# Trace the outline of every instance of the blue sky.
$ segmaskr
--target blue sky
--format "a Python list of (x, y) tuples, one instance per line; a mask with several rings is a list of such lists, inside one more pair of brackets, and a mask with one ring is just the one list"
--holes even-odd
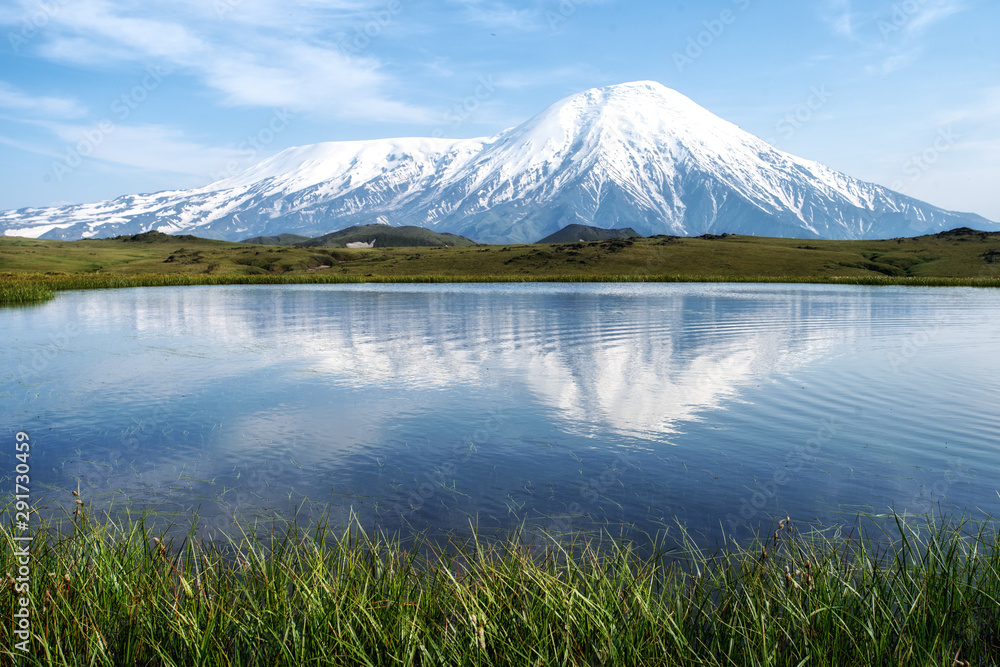
[(0, 59), (0, 209), (95, 201), (125, 194), (201, 186), (288, 147), (325, 141), (404, 136), (483, 137), (520, 123), (562, 97), (593, 87), (647, 79), (661, 82), (782, 149), (944, 207), (1000, 219), (1000, 4), (992, 0), (818, 0), (814, 2), (557, 0), (0, 0)]

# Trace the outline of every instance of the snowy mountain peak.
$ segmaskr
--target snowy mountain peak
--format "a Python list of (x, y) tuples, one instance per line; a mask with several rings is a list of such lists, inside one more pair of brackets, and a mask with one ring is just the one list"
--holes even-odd
[(882, 238), (928, 233), (964, 226), (996, 231), (1000, 226), (976, 215), (949, 212), (780, 151), (703, 108), (680, 93), (650, 80), (587, 90), (558, 101), (520, 125), (489, 138), (461, 140), (412, 138), (326, 143), (286, 149), (240, 174), (193, 190), (130, 196), (96, 204), (0, 212), (0, 230), (9, 235), (71, 239), (137, 233), (154, 229), (230, 240), (283, 233), (317, 236), (354, 225), (377, 223), (423, 226), (488, 242), (533, 242), (571, 223), (602, 227), (631, 227), (641, 233), (691, 235), (722, 232), (791, 237)]
[(566, 98), (554, 104), (526, 124), (543, 123), (550, 127), (561, 126), (568, 132), (577, 133), (596, 130), (611, 133), (618, 138), (643, 137), (661, 142), (671, 140), (701, 142), (710, 138), (731, 139), (763, 143), (700, 106), (681, 93), (655, 82), (644, 81), (592, 89)]
[(624, 142), (645, 138), (660, 143), (696, 135), (708, 128), (718, 131), (725, 122), (706, 111), (681, 94), (654, 82), (640, 82), (593, 89), (560, 100), (512, 131), (512, 135), (540, 147), (547, 145), (569, 148), (582, 137), (588, 137), (594, 142), (610, 140)]
[(641, 81), (592, 89), (569, 96), (553, 104), (537, 117), (545, 116), (551, 112), (559, 113), (564, 121), (574, 117), (592, 119), (618, 119), (632, 122), (637, 120), (656, 121), (666, 118), (679, 118), (695, 119), (715, 116), (682, 94), (659, 83), (650, 81)]

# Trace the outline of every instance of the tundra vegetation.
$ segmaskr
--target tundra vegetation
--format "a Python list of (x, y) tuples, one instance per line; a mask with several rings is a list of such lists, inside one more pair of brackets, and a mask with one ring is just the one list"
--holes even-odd
[(207, 240), (192, 236), (170, 236), (154, 232), (103, 240), (55, 241), (0, 236), (0, 304), (22, 304), (44, 301), (60, 290), (171, 285), (394, 282), (786, 282), (880, 285), (957, 286), (1000, 287), (1000, 234), (961, 229), (928, 236), (870, 241), (837, 241), (770, 238), (733, 235), (707, 235), (695, 238), (664, 236), (573, 243), (353, 249), (323, 246), (263, 245)]

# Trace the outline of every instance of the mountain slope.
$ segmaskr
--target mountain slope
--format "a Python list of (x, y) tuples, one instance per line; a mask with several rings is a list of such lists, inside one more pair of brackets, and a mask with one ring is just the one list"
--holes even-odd
[(539, 243), (566, 243), (583, 242), (642, 237), (635, 230), (628, 228), (605, 229), (596, 227), (577, 224), (570, 224), (554, 233), (536, 242)]
[(965, 226), (996, 231), (1000, 226), (976, 215), (947, 211), (778, 150), (658, 83), (637, 82), (586, 91), (560, 101), (521, 125), (487, 139), (457, 140), (416, 138), (320, 144), (286, 150), (242, 173), (198, 189), (123, 197), (106, 202), (49, 209), (25, 209), (0, 213), (0, 230), (9, 235), (68, 239), (138, 233), (150, 229), (232, 240), (285, 233), (318, 236), (336, 229), (365, 224), (415, 225), (486, 242), (533, 242), (573, 223), (606, 228), (630, 226), (641, 234), (697, 235), (722, 232), (789, 237), (851, 239), (909, 236)]

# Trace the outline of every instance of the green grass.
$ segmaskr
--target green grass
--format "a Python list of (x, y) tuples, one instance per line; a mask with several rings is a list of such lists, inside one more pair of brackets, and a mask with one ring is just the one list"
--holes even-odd
[(51, 288), (39, 282), (20, 281), (0, 282), (0, 305), (6, 305), (11, 306), (37, 304), (54, 298), (55, 294)]
[(728, 282), (1000, 287), (1000, 235), (974, 232), (877, 241), (826, 241), (735, 236), (704, 238), (659, 237), (577, 243), (494, 246), (386, 248), (363, 250), (322, 247), (281, 247), (252, 245), (153, 233), (124, 238), (67, 242), (0, 237), (0, 306), (39, 303), (64, 290), (179, 285), (398, 282)]
[[(478, 538), (439, 547), (425, 543), (406, 549), (397, 541), (373, 538), (356, 527), (335, 535), (325, 524), (304, 529), (289, 525), (259, 537), (250, 527), (230, 541), (207, 544), (191, 538), (170, 540), (152, 530), (146, 519), (94, 520), (80, 513), (67, 530), (50, 521), (34, 541), (31, 569), (32, 638), (30, 655), (19, 657), (19, 664), (72, 665), (786, 665), (995, 665), (1000, 657), (1000, 541), (988, 527), (959, 522), (911, 523), (898, 516), (891, 532), (870, 537), (829, 537), (782, 523), (772, 537), (711, 554), (690, 546), (681, 553), (642, 555), (629, 544), (612, 541), (564, 546), (546, 541), (526, 543), (520, 534), (496, 542)], [(0, 593), (0, 606), (7, 621), (0, 632), (0, 659), (11, 665), (13, 593)], [(0, 529), (0, 572), (14, 573), (12, 534)]]

